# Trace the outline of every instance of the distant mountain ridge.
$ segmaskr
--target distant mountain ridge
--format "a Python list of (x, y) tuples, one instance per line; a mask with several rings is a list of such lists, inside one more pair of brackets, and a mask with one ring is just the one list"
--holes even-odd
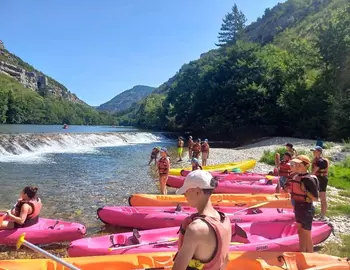
[(97, 107), (97, 110), (102, 111), (113, 112), (124, 111), (128, 109), (134, 104), (150, 95), (150, 94), (157, 88), (148, 86), (142, 85), (137, 85), (132, 88), (128, 90), (126, 90), (116, 96), (109, 101)]

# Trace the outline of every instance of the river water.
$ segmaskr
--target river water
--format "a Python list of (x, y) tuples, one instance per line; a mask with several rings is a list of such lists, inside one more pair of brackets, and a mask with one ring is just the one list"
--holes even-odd
[(175, 140), (170, 140), (168, 135), (139, 130), (132, 127), (110, 127), (72, 126), (65, 130), (60, 126), (10, 125), (0, 125), (0, 209), (5, 210), (14, 204), (22, 188), (27, 185), (35, 185), (39, 187), (39, 195), (42, 199), (44, 205), (41, 216), (79, 222), (87, 226), (89, 236), (104, 229), (103, 225), (96, 217), (96, 210), (100, 207), (106, 205), (127, 205), (128, 196), (134, 193), (156, 193), (158, 190), (154, 166), (147, 166), (151, 150), (155, 146), (166, 146), (172, 148), (175, 144)]

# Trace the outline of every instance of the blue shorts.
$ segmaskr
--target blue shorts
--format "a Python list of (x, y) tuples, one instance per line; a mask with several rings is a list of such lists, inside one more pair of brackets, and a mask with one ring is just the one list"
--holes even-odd
[(285, 176), (280, 176), (279, 181), (281, 187), (285, 187), (283, 186), (285, 185), (287, 181), (287, 177)]

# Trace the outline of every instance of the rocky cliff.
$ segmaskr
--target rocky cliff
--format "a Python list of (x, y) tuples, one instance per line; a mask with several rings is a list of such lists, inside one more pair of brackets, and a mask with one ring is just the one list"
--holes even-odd
[(58, 98), (62, 98), (69, 101), (79, 103), (85, 103), (79, 99), (76, 95), (71, 93), (66, 87), (39, 71), (38, 71), (18, 57), (12, 54), (6, 50), (4, 44), (0, 39), (0, 72), (11, 77), (15, 79), (19, 82), (25, 87), (37, 92), (42, 96), (53, 95)]

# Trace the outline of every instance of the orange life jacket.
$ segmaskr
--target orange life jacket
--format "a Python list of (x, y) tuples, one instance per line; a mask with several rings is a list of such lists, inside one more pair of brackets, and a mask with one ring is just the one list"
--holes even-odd
[(313, 175), (307, 174), (302, 176), (298, 174), (297, 173), (288, 183), (288, 189), (291, 195), (291, 198), (299, 202), (305, 202), (310, 203), (313, 201), (307, 190), (305, 189), (303, 184), (301, 181), (302, 178), (307, 178), (311, 180), (309, 181), (312, 181), (316, 188), (316, 190), (319, 190), (318, 178)]
[(290, 161), (286, 161), (282, 160), (280, 163), (279, 168), (279, 175), (282, 176), (288, 177), (290, 174), (291, 167), (290, 165)]
[(15, 206), (15, 214), (18, 218), (20, 215), (22, 206), (25, 204), (27, 204), (31, 206), (32, 208), (32, 213), (28, 215), (27, 216), (26, 221), (34, 219), (38, 217), (39, 217), (40, 212), (42, 207), (42, 204), (40, 199), (39, 199), (36, 198), (29, 201), (23, 200), (18, 201)]
[(228, 233), (227, 228), (230, 227), (230, 218), (226, 217), (224, 213), (219, 212), (220, 216), (220, 220), (215, 218), (202, 215), (200, 215), (197, 213), (193, 214), (185, 219), (182, 223), (179, 230), (180, 233), (178, 243), (178, 248), (180, 249), (182, 245), (186, 229), (190, 223), (197, 219), (201, 219), (212, 227), (216, 235), (217, 241), (217, 245), (215, 254), (213, 254), (213, 257), (209, 262), (205, 263), (193, 258), (190, 262), (189, 267), (191, 269), (202, 269), (204, 270), (215, 269), (221, 270), (227, 259), (229, 252), (229, 247), (231, 239), (231, 235), (227, 235)]
[(312, 170), (315, 167), (318, 160), (321, 159), (325, 160), (327, 163), (327, 167), (324, 169), (320, 169), (314, 174), (317, 176), (328, 176), (329, 160), (325, 158), (319, 157), (321, 158), (314, 158), (312, 165)]
[(191, 149), (192, 149), (194, 143), (192, 139), (189, 139), (188, 142), (188, 148)]
[(209, 151), (209, 144), (202, 144), (201, 147), (201, 152), (206, 153), (210, 152)]
[(196, 144), (195, 142), (192, 148), (192, 151), (195, 152), (200, 152), (201, 146), (197, 141)]
[(169, 161), (167, 157), (163, 157), (159, 159), (158, 164), (159, 173), (162, 174), (167, 174), (169, 171)]

